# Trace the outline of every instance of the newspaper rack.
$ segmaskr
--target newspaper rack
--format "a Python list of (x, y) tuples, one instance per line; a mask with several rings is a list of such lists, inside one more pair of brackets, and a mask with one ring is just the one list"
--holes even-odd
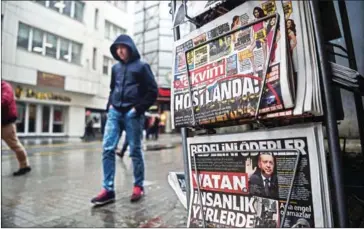
[[(310, 1), (310, 6), (312, 10), (314, 37), (316, 41), (318, 58), (321, 60), (318, 67), (320, 75), (322, 91), (322, 100), (324, 104), (324, 116), (323, 116), (326, 127), (331, 167), (331, 172), (334, 192), (332, 193), (333, 201), (337, 203), (332, 208), (337, 216), (337, 222), (335, 222), (335, 226), (340, 227), (348, 227), (348, 219), (343, 184), (343, 178), (341, 156), (341, 151), (339, 142), (337, 122), (332, 91), (331, 69), (328, 60), (324, 47), (324, 40), (322, 31), (322, 24), (319, 10), (318, 1)], [(190, 191), (188, 155), (187, 137), (190, 135), (186, 127), (181, 128), (184, 169), (186, 179), (187, 203), (190, 203)], [(351, 39), (350, 29), (345, 28), (349, 26), (345, 7), (346, 24), (344, 26), (344, 37), (349, 36), (350, 39), (345, 39), (351, 55), (351, 58), (356, 57), (353, 55), (353, 47)], [(180, 29), (178, 26), (173, 29), (175, 41), (180, 39)], [(176, 0), (172, 0), (172, 19), (176, 9)], [(351, 67), (355, 70), (356, 66), (353, 65), (351, 60)], [(361, 141), (364, 138), (363, 133), (361, 133)], [(257, 118), (255, 116), (255, 122), (259, 123)], [(191, 93), (191, 88), (189, 84), (189, 93)], [(297, 161), (299, 161), (299, 153), (297, 156)], [(364, 119), (359, 119), (360, 114), (358, 114), (358, 120)], [(287, 202), (290, 198), (290, 194), (287, 199)], [(338, 4), (345, 4), (345, 2), (341, 3)]]
[[(289, 192), (287, 196), (286, 204), (285, 204), (283, 216), (280, 227), (282, 228), (284, 224), (289, 203), (290, 203), (291, 196), (296, 175), (300, 159), (301, 152), (297, 149), (282, 149), (266, 150), (260, 149), (258, 150), (229, 150), (230, 153), (254, 152), (273, 152), (271, 151), (278, 152), (282, 151), (287, 152), (293, 152), (297, 153), (297, 155), (295, 163), (291, 182)], [(200, 189), (200, 182), (197, 182), (198, 196), (200, 200), (200, 205), (203, 210), (202, 197)], [(196, 171), (196, 176), (199, 177), (197, 166), (196, 154), (195, 152), (193, 155), (195, 171)], [(204, 152), (201, 152), (197, 153), (198, 154), (210, 154), (219, 153), (223, 153), (226, 151), (208, 151)], [(203, 211), (202, 212), (201, 210), (204, 227), (206, 228), (205, 215)]]
[[(252, 22), (233, 30), (231, 30), (228, 32), (215, 37), (214, 38), (195, 46), (185, 51), (185, 56), (187, 61), (187, 53), (205, 45), (221, 38), (229, 35), (241, 30), (248, 28), (253, 25), (261, 22), (271, 18), (275, 18), (277, 22), (278, 21), (280, 16), (277, 12), (276, 14), (269, 15)], [(259, 97), (253, 121), (254, 121), (259, 124), (260, 124), (259, 119), (258, 121), (259, 109), (261, 104), (261, 100), (263, 93), (263, 88), (265, 84), (268, 69), (270, 60), (271, 60), (272, 48), (274, 46), (271, 46), (268, 53), (268, 57), (265, 64), (265, 68), (263, 73), (262, 88), (259, 93)], [(192, 98), (191, 80), (190, 77), (189, 65), (187, 64), (186, 63), (187, 71), (188, 90), (189, 92), (190, 98)], [(195, 115), (194, 106), (192, 105), (191, 107), (193, 127), (198, 129), (201, 128), (197, 123), (196, 125), (196, 119)], [(276, 36), (276, 32), (278, 27), (279, 26), (275, 25), (274, 30), (273, 36), (273, 40), (275, 40)]]

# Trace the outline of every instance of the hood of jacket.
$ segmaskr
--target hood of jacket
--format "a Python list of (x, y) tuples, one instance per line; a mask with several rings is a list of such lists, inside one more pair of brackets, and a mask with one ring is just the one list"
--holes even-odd
[(115, 60), (121, 61), (121, 60), (117, 54), (116, 51), (117, 45), (121, 45), (120, 44), (124, 45), (128, 47), (130, 52), (130, 57), (128, 61), (129, 62), (131, 62), (135, 60), (140, 59), (140, 55), (138, 51), (134, 42), (130, 36), (124, 34), (117, 37), (117, 38), (113, 43), (110, 48), (110, 51)]

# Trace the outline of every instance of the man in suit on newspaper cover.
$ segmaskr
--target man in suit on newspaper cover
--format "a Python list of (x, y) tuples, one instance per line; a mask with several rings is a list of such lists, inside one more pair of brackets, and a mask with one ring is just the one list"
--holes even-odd
[(249, 189), (251, 195), (256, 195), (262, 197), (272, 198), (277, 199), (278, 197), (278, 180), (276, 174), (274, 174), (275, 161), (273, 155), (269, 153), (261, 153), (258, 158), (258, 168), (251, 176), (249, 180)]

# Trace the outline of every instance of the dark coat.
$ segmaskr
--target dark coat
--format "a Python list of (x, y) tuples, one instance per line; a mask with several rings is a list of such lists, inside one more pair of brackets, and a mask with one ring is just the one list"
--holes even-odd
[(249, 180), (249, 191), (251, 195), (254, 195), (262, 197), (275, 198), (275, 199), (279, 197), (278, 192), (278, 181), (277, 176), (273, 174), (271, 178), (269, 190), (269, 195), (268, 197), (265, 193), (264, 182), (261, 175), (261, 170), (259, 169), (257, 169), (251, 176)]
[(14, 93), (12, 86), (8, 83), (4, 81), (1, 81), (1, 124), (4, 125), (10, 124), (15, 122), (17, 118), (17, 111)]
[[(140, 55), (132, 39), (127, 35), (120, 35), (113, 43), (110, 48), (111, 53), (118, 62), (112, 68), (112, 74), (110, 86), (110, 92), (108, 104), (106, 109), (108, 109), (111, 104), (115, 108), (124, 111), (134, 107), (139, 114), (144, 113), (156, 101), (158, 93), (158, 88), (149, 64), (145, 63), (140, 60)], [(131, 55), (127, 63), (123, 63), (116, 53), (117, 45), (122, 44), (128, 47)]]

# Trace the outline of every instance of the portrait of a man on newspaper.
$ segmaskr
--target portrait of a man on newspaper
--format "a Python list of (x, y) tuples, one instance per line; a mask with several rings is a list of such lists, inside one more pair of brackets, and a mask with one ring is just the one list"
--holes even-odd
[(258, 168), (251, 175), (249, 179), (249, 193), (252, 195), (276, 199), (278, 198), (278, 181), (277, 176), (275, 173), (275, 160), (274, 156), (270, 153), (260, 153), (258, 157)]

